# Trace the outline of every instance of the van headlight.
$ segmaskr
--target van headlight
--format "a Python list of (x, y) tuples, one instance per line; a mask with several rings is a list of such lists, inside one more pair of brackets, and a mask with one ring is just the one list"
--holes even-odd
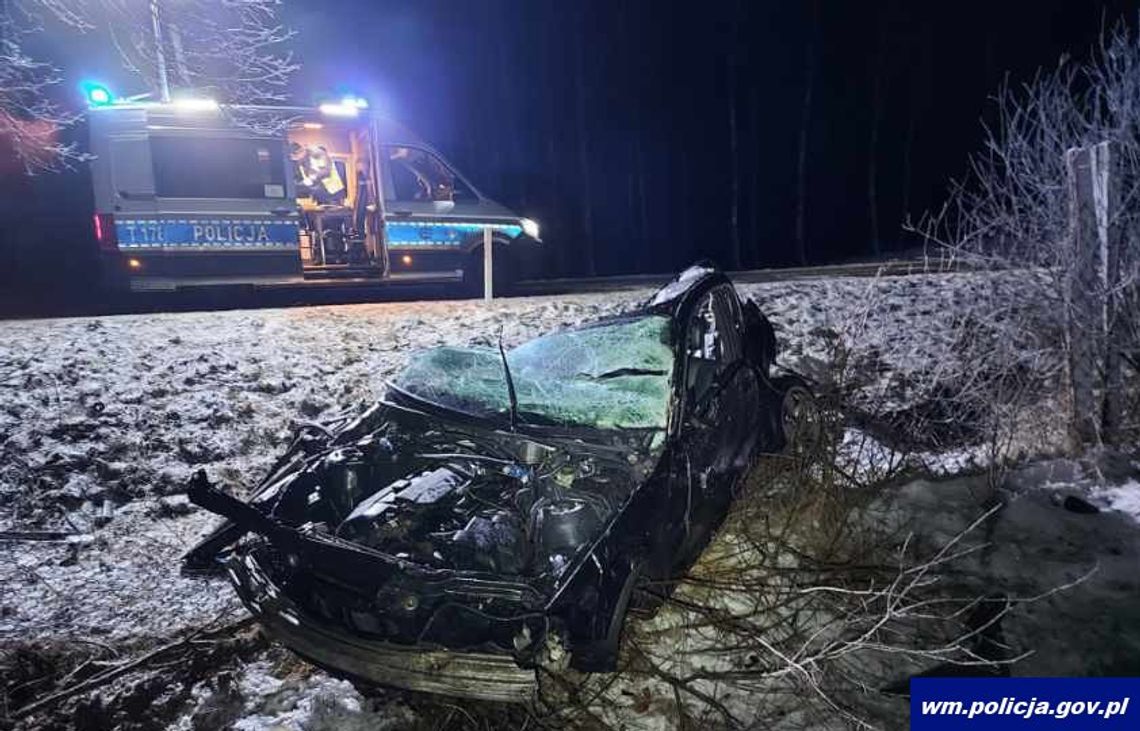
[(527, 218), (521, 218), (520, 223), (523, 233), (532, 238), (538, 239), (540, 231), (538, 223), (531, 219)]

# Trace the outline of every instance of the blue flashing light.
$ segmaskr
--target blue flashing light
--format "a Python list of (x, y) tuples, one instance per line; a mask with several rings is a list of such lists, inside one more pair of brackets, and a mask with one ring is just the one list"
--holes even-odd
[(358, 109), (368, 109), (368, 102), (364, 98), (352, 95), (348, 95), (343, 98), (341, 102), (342, 105), (347, 106), (354, 107)]
[(81, 85), (88, 102), (92, 106), (104, 106), (111, 105), (114, 101), (114, 96), (108, 87), (102, 84), (91, 82), (87, 82)]

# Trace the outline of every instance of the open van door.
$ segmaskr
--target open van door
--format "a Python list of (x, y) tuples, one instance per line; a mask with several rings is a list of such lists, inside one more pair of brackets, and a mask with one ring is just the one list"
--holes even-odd
[(379, 146), (381, 199), (385, 246), (392, 280), (458, 282), (469, 295), (477, 296), (484, 291), (485, 245), (489, 235), (494, 253), (495, 288), (502, 292), (509, 284), (513, 246), (523, 234), (521, 219), (513, 212), (483, 195), (437, 150), (397, 128), (381, 130), (381, 142)]
[(294, 189), (294, 198), (300, 221), (300, 255), (306, 279), (340, 279), (379, 278), (388, 270), (383, 235), (381, 204), (378, 193), (376, 127), (369, 119), (355, 116), (347, 118), (304, 117), (292, 123), (287, 133), (290, 171)]

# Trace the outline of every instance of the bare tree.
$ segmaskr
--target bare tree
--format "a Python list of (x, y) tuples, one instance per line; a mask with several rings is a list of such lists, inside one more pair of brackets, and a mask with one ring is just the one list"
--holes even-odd
[(740, 229), (740, 174), (738, 116), (738, 82), (740, 22), (740, 1), (733, 4), (728, 32), (729, 36), (727, 54), (725, 59), (726, 67), (727, 107), (729, 142), (730, 192), (729, 216), (731, 240), (731, 262), (733, 269), (742, 269), (742, 243)]
[(807, 185), (808, 148), (812, 119), (813, 101), (816, 77), (817, 53), (817, 30), (819, 14), (819, 0), (813, 0), (809, 3), (810, 19), (808, 26), (809, 37), (804, 50), (804, 88), (800, 112), (800, 123), (797, 148), (797, 158), (795, 238), (797, 260), (800, 265), (806, 266), (808, 258), (806, 240)]
[[(124, 65), (142, 79), (154, 99), (167, 99), (171, 86), (210, 95), (221, 101), (256, 105), (283, 101), (287, 95), (287, 81), (298, 67), (286, 45), (294, 34), (277, 19), (280, 0), (181, 0), (177, 2), (122, 0), (8, 0), (0, 5), (0, 131), (28, 172), (60, 169), (84, 158), (75, 145), (60, 141), (60, 132), (80, 117), (50, 98), (62, 79), (56, 66), (27, 54), (23, 41), (31, 34), (43, 31), (48, 24), (61, 31), (83, 33), (106, 27)], [(259, 129), (276, 128), (280, 122), (257, 115), (237, 120)]]
[(582, 254), (582, 263), (586, 274), (592, 276), (596, 274), (594, 230), (592, 195), (592, 177), (590, 161), (590, 138), (586, 114), (587, 102), (587, 92), (585, 79), (584, 38), (586, 18), (586, 10), (582, 9), (578, 16), (579, 28), (575, 37), (574, 58), (575, 120), (578, 164), (582, 194), (581, 222), (582, 244), (579, 248)]
[(880, 230), (878, 184), (879, 140), (885, 103), (888, 67), (888, 35), (890, 6), (880, 8), (878, 35), (872, 70), (872, 92), (870, 129), (868, 143), (867, 192), (871, 251), (876, 255), (880, 253), (882, 243)]
[(12, 153), (29, 174), (68, 166), (85, 158), (75, 145), (59, 139), (61, 130), (74, 122), (78, 115), (63, 108), (49, 97), (50, 92), (61, 80), (59, 70), (49, 63), (35, 59), (23, 50), (22, 42), (27, 35), (39, 31), (46, 16), (80, 31), (91, 28), (84, 19), (80, 2), (72, 3), (67, 0), (47, 0), (43, 2), (0, 2), (0, 137), (5, 139)]
[[(288, 79), (298, 67), (285, 45), (295, 34), (278, 20), (279, 0), (190, 0), (175, 2), (124, 0), (103, 0), (100, 8), (123, 62), (159, 96), (169, 67), (173, 65), (177, 84), (201, 93), (209, 93), (224, 101), (252, 104), (279, 102), (286, 98)], [(157, 14), (159, 31), (155, 31)]]

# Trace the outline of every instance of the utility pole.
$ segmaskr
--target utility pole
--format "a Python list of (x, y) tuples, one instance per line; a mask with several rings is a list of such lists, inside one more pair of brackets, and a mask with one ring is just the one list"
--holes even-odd
[(153, 30), (160, 97), (161, 102), (166, 103), (170, 101), (170, 95), (161, 25), (159, 4), (159, 0), (150, 0), (150, 7)]

